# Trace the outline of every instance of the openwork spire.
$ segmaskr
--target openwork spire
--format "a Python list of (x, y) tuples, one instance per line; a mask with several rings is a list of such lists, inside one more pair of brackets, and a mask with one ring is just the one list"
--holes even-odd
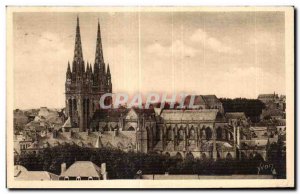
[(95, 59), (95, 63), (100, 64), (104, 64), (103, 54), (102, 45), (101, 35), (100, 26), (99, 19), (98, 21), (97, 37), (96, 48)]
[(68, 62), (67, 73), (71, 73), (70, 64), (68, 60)]
[(79, 19), (77, 16), (76, 36), (75, 39), (74, 59), (72, 60), (77, 63), (75, 70), (79, 70), (81, 69), (80, 66), (81, 64), (79, 63), (83, 62), (82, 46), (81, 43), (80, 28), (79, 23)]
[(110, 68), (108, 63), (107, 72), (107, 76), (111, 76), (110, 72)]

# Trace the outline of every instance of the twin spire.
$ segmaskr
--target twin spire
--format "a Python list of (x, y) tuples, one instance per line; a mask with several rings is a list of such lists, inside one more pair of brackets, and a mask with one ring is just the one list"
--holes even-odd
[[(75, 45), (73, 62), (72, 69), (73, 72), (78, 72), (83, 71), (85, 70), (83, 56), (81, 40), (80, 29), (79, 19), (77, 15), (76, 35), (75, 40)], [(104, 73), (106, 73), (105, 70), (105, 65), (103, 55), (102, 44), (101, 37), (100, 24), (98, 19), (97, 37), (95, 58), (94, 69), (94, 70), (96, 73), (100, 73), (99, 69), (100, 70)], [(86, 70), (92, 70), (91, 64), (87, 64)], [(69, 63), (68, 65), (68, 70), (69, 68)]]

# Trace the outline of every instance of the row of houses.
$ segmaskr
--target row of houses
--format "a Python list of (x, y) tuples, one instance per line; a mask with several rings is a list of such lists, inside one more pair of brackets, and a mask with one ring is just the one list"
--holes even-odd
[[(41, 134), (37, 134), (37, 141), (29, 137), (25, 139), (20, 138), (20, 136), (16, 136), (15, 141), (15, 154), (17, 155), (25, 152), (38, 153), (42, 151), (46, 148), (67, 144), (90, 148), (100, 148), (104, 147), (115, 148), (122, 150), (126, 152), (131, 151), (140, 152), (137, 137), (139, 130), (131, 126), (122, 130), (115, 130), (114, 126), (105, 124), (102, 130), (94, 131), (89, 130), (84, 132), (72, 128), (64, 127), (58, 130), (51, 131)], [(215, 127), (216, 155), (216, 159), (225, 158), (236, 158), (236, 151), (241, 152), (239, 155), (240, 159), (251, 158), (259, 153), (262, 158), (266, 160), (267, 147), (270, 144), (277, 141), (279, 136), (285, 136), (285, 126), (251, 126), (247, 128), (243, 127), (247, 125), (244, 113), (227, 113), (226, 117), (230, 119), (230, 123), (240, 122), (240, 126), (234, 130), (231, 125), (221, 127)], [(211, 156), (213, 149), (213, 139), (212, 135), (207, 128), (198, 134), (197, 128), (192, 125), (188, 128), (184, 124), (184, 128), (174, 125), (174, 130), (166, 126), (165, 139), (158, 135), (162, 143), (156, 145), (153, 150), (159, 153), (183, 158), (187, 155), (197, 157), (196, 151), (198, 145), (202, 151), (198, 157), (207, 158)], [(198, 140), (201, 140), (202, 144), (200, 145)], [(162, 152), (159, 150), (166, 150)], [(180, 131), (182, 128), (182, 134)], [(193, 149), (193, 152), (189, 152)], [(175, 135), (177, 136), (175, 140)], [(187, 147), (190, 151), (186, 149)]]
[(100, 167), (90, 161), (76, 161), (76, 162), (71, 165), (71, 166), (67, 168), (66, 163), (62, 163), (61, 166), (61, 173), (62, 174), (58, 175), (45, 171), (31, 171), (27, 170), (24, 166), (19, 165), (15, 165), (14, 168), (14, 176), (15, 180), (29, 181), (34, 180), (46, 181), (53, 180), (63, 180), (67, 181), (76, 180), (107, 180), (108, 178), (108, 174), (106, 168), (106, 164), (104, 163), (101, 164)]

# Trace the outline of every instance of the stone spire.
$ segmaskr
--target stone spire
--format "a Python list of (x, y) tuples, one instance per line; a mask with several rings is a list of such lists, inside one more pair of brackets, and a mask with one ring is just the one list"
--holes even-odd
[(87, 62), (86, 68), (86, 72), (89, 72), (89, 63)]
[(109, 64), (108, 64), (106, 76), (107, 80), (107, 86), (108, 92), (112, 92), (112, 87), (111, 76)]
[(80, 32), (79, 19), (77, 16), (77, 19), (76, 34), (75, 41), (74, 56), (73, 60), (73, 64), (72, 68), (73, 72), (84, 71), (83, 57), (82, 50), (81, 39)]
[(89, 68), (91, 73), (93, 73), (92, 66), (91, 62), (90, 65), (90, 67)]
[(102, 148), (103, 147), (101, 139), (101, 136), (99, 135), (96, 142), (94, 146), (96, 148)]
[(69, 61), (68, 60), (68, 65), (66, 75), (66, 79), (71, 78), (71, 70)]
[(94, 83), (95, 85), (99, 85), (101, 88), (101, 83), (103, 83), (103, 77), (105, 73), (104, 69), (105, 69), (104, 65), (105, 67), (103, 56), (102, 43), (101, 38), (100, 23), (98, 19), (97, 35), (96, 48), (95, 58), (94, 69)]
[(111, 77), (109, 64), (108, 63), (107, 72), (107, 76), (110, 77)]
[(71, 73), (70, 64), (68, 60), (68, 62), (67, 73)]
[(95, 59), (95, 63), (97, 63), (101, 65), (104, 64), (103, 54), (102, 45), (101, 35), (100, 26), (99, 19), (98, 22), (97, 37), (96, 48)]

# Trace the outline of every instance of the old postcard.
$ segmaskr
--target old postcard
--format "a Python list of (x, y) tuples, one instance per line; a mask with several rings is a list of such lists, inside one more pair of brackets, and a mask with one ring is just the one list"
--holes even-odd
[(7, 7), (7, 188), (221, 188), (290, 188), (294, 186), (294, 7)]

